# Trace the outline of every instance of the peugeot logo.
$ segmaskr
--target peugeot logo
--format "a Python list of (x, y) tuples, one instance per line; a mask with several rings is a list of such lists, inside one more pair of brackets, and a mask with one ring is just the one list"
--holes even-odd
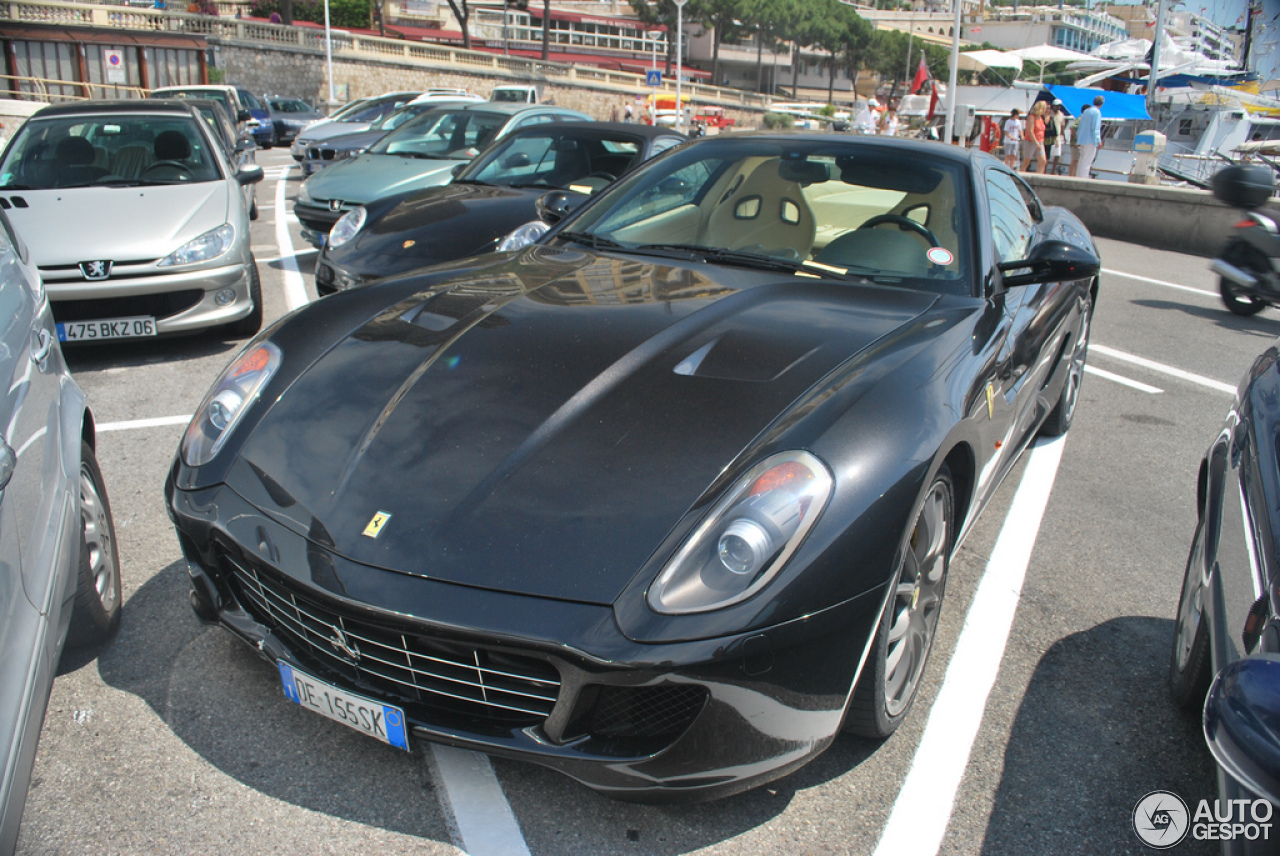
[(342, 200), (336, 199), (332, 199), (329, 203), (330, 210), (335, 212), (342, 210), (343, 203)]
[(83, 262), (79, 264), (79, 268), (84, 278), (91, 281), (104, 280), (109, 277), (112, 265), (112, 261), (93, 261)]
[(353, 665), (357, 664), (361, 658), (361, 653), (357, 645), (349, 640), (341, 628), (330, 625), (336, 634), (328, 639), (329, 643), (342, 658)]

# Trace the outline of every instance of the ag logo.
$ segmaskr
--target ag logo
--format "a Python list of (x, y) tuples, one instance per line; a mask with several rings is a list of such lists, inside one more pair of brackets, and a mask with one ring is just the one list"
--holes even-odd
[(1135, 807), (1133, 813), (1133, 826), (1138, 837), (1148, 846), (1155, 849), (1168, 849), (1182, 842), (1189, 830), (1189, 813), (1186, 803), (1177, 795), (1167, 791), (1153, 791), (1142, 798)]

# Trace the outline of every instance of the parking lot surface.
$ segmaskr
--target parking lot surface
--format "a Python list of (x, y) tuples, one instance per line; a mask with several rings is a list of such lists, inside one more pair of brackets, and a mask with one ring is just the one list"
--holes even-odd
[[(1065, 439), (1026, 454), (955, 558), (935, 649), (914, 711), (906, 724), (883, 744), (845, 736), (810, 766), (764, 788), (705, 805), (653, 807), (614, 802), (541, 767), (415, 744), (407, 755), (286, 702), (275, 670), (227, 633), (199, 624), (188, 607), (186, 569), (164, 507), (162, 484), (189, 414), (241, 343), (208, 335), (67, 349), (71, 369), (88, 394), (100, 428), (99, 453), (114, 507), (125, 586), (124, 620), (116, 639), (94, 659), (67, 657), (53, 689), (19, 844), (19, 853), (298, 853), (648, 854), (873, 853), (1093, 854), (1146, 852), (1132, 829), (1133, 806), (1151, 790), (1172, 790), (1189, 803), (1214, 796), (1213, 769), (1196, 721), (1174, 709), (1165, 686), (1178, 590), (1193, 530), (1196, 467), (1231, 403), (1231, 391), (1255, 357), (1280, 334), (1276, 311), (1240, 319), (1222, 308), (1207, 260), (1102, 240), (1103, 274), (1086, 379), (1074, 425)], [(300, 178), (286, 152), (273, 150), (258, 157), (267, 170), (251, 241), (261, 269), (268, 322), (316, 295), (290, 201)], [(1174, 853), (1211, 853), (1217, 845), (1188, 839)]]

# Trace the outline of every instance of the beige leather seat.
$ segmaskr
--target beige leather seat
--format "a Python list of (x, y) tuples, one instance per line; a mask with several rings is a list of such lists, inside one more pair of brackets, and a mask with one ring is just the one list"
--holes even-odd
[(807, 258), (814, 241), (816, 229), (814, 215), (803, 194), (800, 184), (783, 178), (779, 173), (780, 161), (776, 159), (762, 161), (734, 190), (731, 183), (731, 189), (712, 211), (704, 230), (703, 245), (785, 256), (793, 254), (796, 260)]

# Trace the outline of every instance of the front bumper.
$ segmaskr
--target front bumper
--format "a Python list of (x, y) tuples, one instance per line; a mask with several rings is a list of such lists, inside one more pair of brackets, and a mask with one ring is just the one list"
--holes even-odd
[[(187, 333), (231, 323), (250, 314), (253, 309), (250, 260), (215, 267), (181, 271), (173, 271), (150, 264), (131, 267), (117, 266), (107, 280), (87, 281), (75, 269), (41, 268), (55, 320), (60, 322), (79, 321), (146, 315), (156, 318), (156, 334)], [(228, 301), (224, 295), (228, 293), (233, 297)]]
[[(356, 564), (318, 546), (260, 512), (225, 485), (193, 492), (174, 489), (172, 472), (165, 493), (189, 569), (197, 611), (255, 647), (268, 661), (284, 661), (329, 683), (403, 707), (415, 738), (543, 764), (614, 797), (647, 801), (705, 799), (728, 795), (785, 775), (824, 750), (837, 734), (860, 656), (877, 618), (881, 593), (873, 592), (796, 621), (734, 636), (669, 644), (641, 644), (622, 636), (611, 608), (481, 590)], [(410, 666), (427, 656), (453, 676), (419, 674), (408, 682), (387, 675), (375, 656), (369, 669), (336, 652), (333, 627), (339, 626), (367, 652), (397, 647)]]

